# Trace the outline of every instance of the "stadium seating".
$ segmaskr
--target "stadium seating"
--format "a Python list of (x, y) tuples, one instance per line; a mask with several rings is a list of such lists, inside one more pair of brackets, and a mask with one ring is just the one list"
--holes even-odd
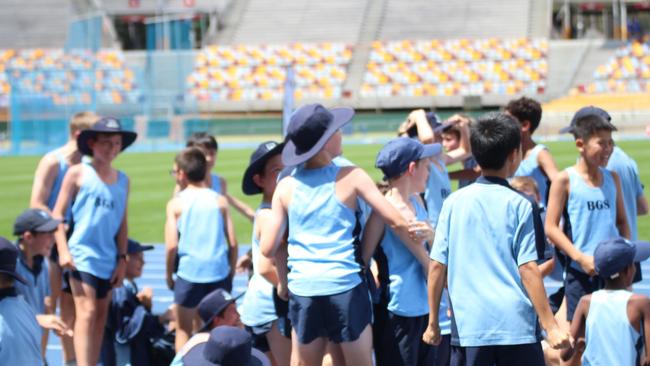
[(605, 64), (598, 66), (593, 75), (594, 81), (586, 84), (579, 85), (570, 91), (571, 95), (580, 94), (623, 93), (650, 93), (650, 43), (645, 43), (633, 42), (626, 46), (617, 50), (615, 55)]
[(193, 72), (187, 78), (187, 95), (190, 100), (202, 101), (230, 101), (282, 99), (287, 67), (293, 65), (296, 86), (295, 95), (296, 99), (309, 98), (332, 98), (341, 96), (341, 87), (346, 77), (346, 68), (352, 54), (351, 46), (341, 43), (322, 43), (318, 44), (302, 43), (296, 43), (289, 45), (245, 46), (222, 46), (208, 47), (198, 54)]
[(512, 40), (486, 39), (471, 40), (462, 39), (458, 40), (426, 40), (414, 41), (410, 40), (383, 42), (378, 41), (374, 42), (363, 83), (360, 92), (362, 97), (380, 97), (401, 96), (405, 97), (428, 96), (482, 95), (487, 94), (510, 95), (522, 93), (530, 95), (543, 93), (548, 67), (546, 58), (548, 47), (547, 40), (516, 39)]
[(138, 87), (134, 72), (125, 66), (122, 52), (108, 50), (100, 51), (95, 54), (89, 51), (75, 50), (68, 52), (58, 49), (35, 49), (11, 50), (0, 50), (0, 94), (8, 94), (13, 86), (13, 92), (17, 92), (21, 95), (25, 95), (49, 98), (54, 105), (91, 104), (91, 103), (110, 104), (137, 103), (140, 99), (142, 94)]

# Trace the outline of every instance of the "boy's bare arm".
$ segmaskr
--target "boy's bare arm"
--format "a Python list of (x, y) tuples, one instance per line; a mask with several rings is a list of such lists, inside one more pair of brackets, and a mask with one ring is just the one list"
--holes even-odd
[[(62, 184), (53, 212), (53, 217), (61, 220), (65, 219), (65, 213), (69, 202), (76, 196), (81, 178), (81, 169), (79, 165), (70, 168), (64, 178)], [(74, 263), (68, 249), (65, 223), (62, 221), (54, 235), (59, 255), (59, 263), (62, 268), (75, 269)]]
[(284, 196), (289, 196), (293, 177), (285, 177), (278, 183), (272, 199), (271, 213), (267, 229), (262, 231), (260, 237), (260, 250), (263, 255), (270, 258), (274, 257), (283, 236), (284, 236), (286, 229), (287, 213)]
[(350, 172), (352, 181), (357, 195), (363, 198), (384, 221), (406, 246), (411, 253), (416, 257), (422, 267), (424, 273), (428, 273), (429, 259), (424, 247), (420, 241), (410, 235), (408, 224), (396, 208), (394, 208), (376, 187), (371, 178), (361, 168), (353, 168)]
[(418, 109), (410, 112), (408, 117), (409, 121), (409, 125), (414, 124), (417, 126), (418, 138), (421, 142), (425, 144), (429, 144), (434, 142), (434, 134), (430, 124), (426, 116), (426, 112), (422, 109)]
[[(127, 204), (125, 205), (124, 212), (117, 236), (117, 251), (118, 255), (127, 253), (128, 241), (128, 198), (130, 190), (130, 181), (129, 179), (127, 189)], [(126, 269), (126, 262), (125, 258), (118, 258), (115, 269), (110, 279), (113, 287), (120, 287), (124, 278)]]
[(542, 149), (539, 153), (537, 159), (538, 163), (542, 170), (549, 180), (553, 180), (559, 171), (555, 162), (550, 152), (546, 149)]
[(588, 275), (595, 275), (593, 256), (588, 256), (576, 249), (570, 239), (564, 233), (560, 224), (561, 216), (566, 204), (569, 192), (569, 180), (568, 173), (563, 171), (557, 174), (550, 187), (545, 226), (545, 232), (550, 241), (572, 259), (579, 264)]
[(384, 230), (384, 222), (381, 217), (377, 214), (373, 212), (368, 219), (365, 226), (362, 241), (362, 258), (367, 266), (376, 248), (383, 236)]
[(255, 210), (254, 210), (246, 204), (238, 199), (234, 196), (229, 194), (227, 190), (227, 183), (224, 178), (220, 178), (221, 191), (223, 195), (227, 198), (228, 204), (231, 206), (250, 221), (252, 222), (254, 218), (255, 214)]
[(547, 334), (547, 341), (553, 349), (562, 349), (571, 346), (570, 335), (565, 331), (561, 330), (554, 318), (548, 302), (541, 275), (537, 265), (533, 260), (519, 266), (519, 272), (521, 276), (522, 282), (537, 314), (541, 325)]
[(178, 243), (178, 234), (177, 221), (181, 211), (181, 205), (177, 198), (173, 198), (167, 203), (166, 214), (166, 219), (164, 237), (165, 237), (166, 253), (166, 279), (167, 285), (170, 290), (173, 290), (174, 286), (173, 273), (175, 268), (174, 267), (177, 253)]
[(447, 266), (440, 263), (434, 260), (430, 260), (430, 264), (428, 274), (428, 293), (429, 315), (428, 325), (422, 338), (425, 343), (433, 345), (437, 345), (441, 342), (441, 337), (438, 317), (442, 293), (443, 289), (445, 286), (447, 274)]
[(30, 201), (30, 208), (38, 208), (49, 212), (50, 210), (47, 204), (48, 199), (58, 171), (58, 163), (48, 154), (41, 159), (37, 167), (34, 177)]
[(448, 119), (448, 122), (453, 122), (457, 124), (460, 132), (460, 136), (459, 147), (445, 154), (444, 157), (445, 164), (449, 165), (466, 159), (472, 156), (471, 147), (469, 137), (470, 133), (469, 128), (470, 120), (460, 115), (454, 115)]
[[(591, 295), (585, 295), (580, 300), (577, 307), (571, 324), (570, 333), (572, 337), (576, 342), (574, 343), (584, 344), (579, 340), (585, 337), (585, 329), (586, 319), (589, 308)], [(570, 360), (577, 349), (577, 344), (572, 344), (571, 346), (562, 350), (560, 356), (562, 360), (566, 362)]]
[(287, 301), (288, 301), (288, 244), (285, 236), (281, 242), (276, 252), (274, 260), (276, 272), (277, 272), (278, 282), (276, 286), (279, 297)]
[(555, 263), (555, 258), (551, 258), (538, 265), (542, 277), (545, 277), (549, 275), (554, 269)]
[[(642, 323), (643, 328), (642, 333), (644, 337), (644, 345), (645, 353), (641, 361), (641, 365), (646, 366), (650, 366), (650, 353), (648, 352), (650, 345), (650, 299), (644, 296), (644, 298), (637, 302), (638, 304), (638, 310), (641, 314), (643, 320)], [(634, 298), (638, 295), (633, 295)]]
[(612, 171), (611, 173), (614, 179), (616, 187), (616, 207), (617, 211), (616, 220), (616, 225), (620, 235), (630, 240), (631, 235), (625, 208), (621, 186), (620, 179), (616, 173)]
[(222, 214), (224, 226), (224, 232), (228, 245), (229, 250), (228, 251), (229, 259), (230, 271), (229, 275), (234, 275), (238, 256), (238, 243), (236, 237), (234, 226), (230, 213), (227, 199), (223, 196), (218, 196), (218, 204), (220, 208)]

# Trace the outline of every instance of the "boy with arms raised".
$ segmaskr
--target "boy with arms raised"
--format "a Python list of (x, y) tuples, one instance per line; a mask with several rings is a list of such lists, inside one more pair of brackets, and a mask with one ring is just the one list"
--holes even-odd
[(388, 189), (384, 197), (400, 212), (404, 219), (418, 227), (421, 244), (417, 253), (413, 253), (384, 222), (378, 214), (372, 213), (366, 225), (363, 238), (363, 260), (368, 263), (378, 243), (386, 261), (379, 261), (378, 266), (387, 268), (379, 269), (388, 275), (388, 283), (384, 286), (388, 291), (387, 318), (382, 334), (377, 334), (381, 339), (375, 341), (375, 352), (377, 365), (432, 365), (435, 358), (434, 351), (430, 345), (422, 342), (422, 334), (426, 328), (428, 309), (426, 302), (426, 275), (416, 258), (426, 253), (426, 243), (432, 243), (433, 233), (423, 201), (419, 194), (424, 192), (429, 170), (429, 158), (440, 153), (441, 149), (440, 144), (424, 145), (414, 139), (402, 137), (389, 141), (378, 154), (375, 166), (381, 169), (388, 184)]
[[(577, 307), (571, 329), (572, 336), (576, 339), (585, 337), (586, 346), (582, 358), (582, 365), (614, 365), (629, 366), (650, 364), (650, 358), (646, 355), (650, 344), (650, 299), (646, 296), (632, 293), (628, 289), (632, 284), (636, 270), (635, 262), (640, 262), (650, 257), (650, 242), (630, 242), (623, 238), (613, 238), (599, 243), (594, 252), (594, 262), (596, 271), (605, 283), (604, 288), (582, 297)], [(572, 347), (562, 351), (562, 360), (568, 361), (576, 349)], [(645, 354), (641, 354), (638, 346), (641, 339), (642, 348), (646, 350)], [(579, 349), (584, 345), (580, 343)]]
[(91, 162), (76, 165), (71, 167), (66, 174), (54, 210), (54, 217), (61, 220), (65, 218), (67, 208), (72, 202), (71, 215), (76, 227), (68, 240), (65, 225), (61, 224), (55, 235), (61, 268), (70, 270), (70, 285), (75, 305), (74, 348), (78, 365), (94, 365), (98, 362), (104, 329), (110, 301), (112, 287), (121, 285), (124, 275), (128, 233), (127, 220), (127, 202), (130, 184), (127, 175), (113, 168), (112, 163), (122, 151), (135, 141), (137, 133), (123, 130), (118, 119), (104, 116), (90, 128), (81, 132), (77, 140), (79, 149), (83, 154), (92, 156)]
[[(613, 142), (611, 135), (616, 128), (606, 120), (596, 115), (588, 115), (578, 119), (572, 129), (580, 156), (576, 164), (559, 173), (553, 181), (550, 192), (545, 225), (546, 234), (551, 242), (572, 260), (565, 268), (565, 294), (567, 306), (567, 320), (571, 321), (580, 298), (602, 287), (602, 281), (595, 275), (593, 253), (596, 245), (601, 241), (619, 236), (630, 237), (618, 175), (604, 168), (612, 152)], [(564, 212), (564, 229), (559, 223)]]
[(453, 314), (451, 363), (455, 365), (522, 365), (544, 365), (544, 358), (540, 341), (539, 323), (546, 332), (549, 343), (555, 348), (568, 347), (569, 335), (559, 329), (547, 302), (542, 280), (536, 262), (544, 248), (543, 233), (537, 232), (534, 220), (538, 220), (535, 204), (511, 188), (506, 180), (517, 168), (521, 158), (519, 126), (513, 117), (500, 113), (490, 113), (480, 118), (471, 128), (471, 148), (482, 171), (482, 176), (473, 184), (450, 195), (444, 203), (439, 219), (432, 249), (428, 281), (429, 291), (429, 325), (422, 338), (428, 343), (437, 345), (440, 340), (440, 329), (438, 323), (438, 309), (443, 288), (447, 281)]
[[(190, 337), (197, 314), (196, 308), (202, 298), (219, 287), (231, 291), (231, 282), (229, 278), (234, 272), (237, 256), (237, 247), (227, 234), (227, 228), (232, 226), (226, 198), (204, 185), (207, 167), (205, 155), (198, 147), (192, 147), (183, 150), (176, 156), (173, 170), (177, 184), (182, 190), (167, 203), (167, 217), (165, 227), (166, 259), (166, 277), (168, 287), (174, 291), (174, 301), (178, 325), (176, 332), (175, 345), (177, 352)], [(176, 271), (176, 280), (172, 277)]]
[(276, 293), (276, 288), (279, 282), (275, 262), (261, 255), (259, 244), (262, 231), (267, 227), (271, 211), (271, 201), (277, 185), (277, 178), (283, 167), (281, 159), (281, 154), (284, 144), (268, 141), (259, 145), (252, 155), (242, 181), (242, 190), (246, 195), (262, 194), (262, 201), (255, 215), (251, 245), (253, 272), (241, 308), (241, 319), (253, 335), (256, 347), (265, 352), (274, 360), (276, 365), (289, 365), (291, 350), (290, 330), (286, 321), (286, 314), (279, 314), (275, 305), (285, 301), (280, 299)]
[[(348, 108), (327, 109), (317, 103), (299, 107), (292, 116), (282, 157), (284, 166), (295, 166), (306, 163), (289, 176), (279, 182), (273, 197), (269, 229), (262, 232), (260, 247), (263, 255), (273, 258), (288, 225), (288, 263), (289, 317), (293, 325), (292, 350), (297, 363), (308, 366), (321, 364), (328, 339), (341, 347), (346, 364), (368, 366), (372, 364), (371, 348), (372, 344), (370, 324), (371, 308), (368, 290), (363, 278), (359, 242), (360, 227), (356, 213), (357, 198), (361, 197), (383, 218), (406, 245), (416, 251), (423, 245), (410, 237), (407, 222), (381, 194), (370, 177), (358, 167), (338, 167), (331, 162), (333, 158), (341, 154), (342, 135), (340, 128), (352, 119), (354, 111)], [(425, 272), (427, 264), (426, 253), (422, 251), (417, 259)]]

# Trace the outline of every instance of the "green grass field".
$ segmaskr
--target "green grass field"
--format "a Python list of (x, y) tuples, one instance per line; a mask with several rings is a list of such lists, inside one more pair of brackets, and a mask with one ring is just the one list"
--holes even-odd
[[(160, 243), (163, 239), (163, 228), (165, 217), (165, 206), (172, 193), (174, 182), (168, 173), (171, 168), (174, 153), (128, 153), (119, 157), (116, 166), (126, 172), (131, 180), (131, 193), (129, 203), (129, 236), (144, 242)], [(0, 202), (3, 208), (0, 212), (0, 236), (11, 237), (14, 218), (28, 205), (33, 175), (39, 157), (1, 157), (0, 162), (0, 170), (3, 174), (0, 178)], [(215, 170), (227, 180), (230, 192), (253, 207), (258, 206), (260, 196), (244, 196), (241, 191), (241, 179), (252, 149), (220, 150)], [(381, 176), (378, 170), (374, 168), (374, 160), (380, 145), (344, 145), (344, 155), (370, 173), (375, 180), (379, 180)], [(650, 151), (647, 141), (623, 141), (619, 145), (638, 162), (642, 182), (650, 182)], [(576, 150), (571, 142), (552, 142), (548, 144), (560, 168), (564, 168), (576, 161)], [(237, 213), (233, 213), (239, 243), (250, 243), (251, 224)], [(650, 216), (639, 217), (639, 235), (641, 239), (650, 240)]]

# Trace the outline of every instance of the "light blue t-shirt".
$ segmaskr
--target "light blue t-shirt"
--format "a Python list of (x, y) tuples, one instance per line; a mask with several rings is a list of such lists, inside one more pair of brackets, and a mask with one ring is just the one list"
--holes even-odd
[[(616, 225), (616, 186), (611, 171), (599, 167), (603, 177), (603, 181), (600, 187), (589, 186), (574, 168), (570, 167), (566, 170), (569, 176), (570, 186), (566, 206), (568, 214), (568, 219), (564, 226), (569, 225), (573, 244), (577, 249), (586, 254), (592, 256), (597, 245), (604, 240), (619, 237)], [(576, 269), (582, 271), (580, 264), (571, 261), (571, 266)]]
[(585, 328), (585, 337), (586, 347), (582, 359), (582, 364), (586, 366), (591, 365), (609, 365), (632, 366), (636, 365), (637, 352), (636, 345), (641, 335), (631, 325), (627, 313), (628, 302), (633, 294), (626, 290), (600, 290), (592, 293)]
[(177, 275), (187, 281), (195, 283), (206, 283), (218, 281), (225, 279), (230, 271), (228, 243), (226, 239), (224, 218), (218, 203), (219, 194), (208, 188), (201, 188), (197, 189), (186, 189), (178, 193), (177, 197), (182, 201), (182, 211), (179, 217), (177, 226), (180, 236), (178, 247), (178, 256), (179, 260)]
[(448, 288), (456, 329), (452, 329), (452, 344), (465, 347), (482, 346), (527, 344), (539, 341), (540, 335), (536, 313), (523, 285), (519, 271), (519, 266), (539, 258), (532, 203), (508, 186), (507, 182), (499, 178), (480, 177), (475, 183), (450, 195), (443, 204), (430, 257), (434, 260), (447, 266)]
[(36, 321), (35, 314), (32, 307), (28, 305), (22, 297), (18, 296), (14, 288), (0, 290), (0, 362), (4, 365), (34, 365), (38, 366), (43, 365), (43, 360), (41, 354), (41, 329)]
[(301, 296), (316, 296), (338, 294), (352, 289), (361, 282), (361, 275), (359, 235), (360, 228), (355, 211), (339, 201), (335, 194), (335, 181), (340, 168), (333, 163), (326, 166), (314, 169), (298, 168), (293, 175), (294, 185), (290, 204), (288, 208), (288, 265), (289, 269), (288, 280), (288, 288), (294, 294)]
[[(386, 257), (388, 269), (389, 287), (389, 301), (387, 306), (388, 310), (397, 315), (405, 317), (416, 317), (425, 315), (429, 313), (427, 298), (427, 281), (426, 274), (422, 272), (422, 267), (417, 259), (400, 239), (389, 227), (385, 226), (383, 238), (380, 244)], [(417, 197), (411, 197), (410, 200), (415, 209), (415, 216), (418, 221), (428, 220), (427, 213)]]
[(90, 163), (82, 163), (82, 184), (74, 200), (71, 211), (75, 225), (74, 230), (68, 242), (69, 249), (77, 270), (89, 273), (102, 279), (110, 279), (116, 265), (117, 245), (115, 238), (118, 232), (126, 209), (128, 189), (128, 179), (124, 173), (118, 172), (116, 183), (106, 184), (99, 177)]
[(33, 270), (28, 267), (25, 261), (23, 252), (21, 250), (16, 266), (16, 270), (23, 278), (27, 280), (28, 284), (26, 285), (18, 281), (15, 282), (16, 291), (24, 298), (27, 303), (31, 305), (36, 314), (45, 314), (45, 305), (44, 301), (45, 297), (51, 295), (47, 260), (40, 256), (33, 258)]
[(444, 201), (451, 193), (451, 184), (446, 166), (442, 159), (438, 159), (439, 168), (433, 163), (430, 164), (430, 171), (425, 192), (425, 200), (427, 204), (427, 208), (430, 222), (433, 227), (436, 228), (441, 207)]
[[(274, 286), (259, 273), (259, 262), (261, 254), (259, 244), (259, 238), (255, 237), (256, 227), (256, 222), (253, 223), (253, 233), (251, 241), (251, 246), (253, 269), (253, 275), (248, 284), (248, 290), (246, 291), (240, 311), (242, 323), (250, 327), (259, 326), (276, 320), (278, 317), (276, 313), (273, 298)], [(258, 208), (258, 212), (263, 209), (271, 209), (271, 204), (263, 204)]]
[(531, 151), (527, 157), (522, 160), (514, 176), (527, 176), (532, 178), (536, 182), (540, 196), (540, 204), (543, 208), (546, 206), (548, 194), (549, 179), (544, 172), (538, 162), (539, 153), (543, 150), (549, 150), (544, 144), (537, 144)]
[(632, 240), (638, 240), (637, 205), (637, 199), (643, 195), (643, 186), (640, 181), (637, 163), (618, 147), (615, 146), (606, 168), (617, 173), (620, 179), (625, 209)]
[(211, 189), (217, 193), (222, 194), (221, 180), (220, 176), (214, 173), (211, 173)]

